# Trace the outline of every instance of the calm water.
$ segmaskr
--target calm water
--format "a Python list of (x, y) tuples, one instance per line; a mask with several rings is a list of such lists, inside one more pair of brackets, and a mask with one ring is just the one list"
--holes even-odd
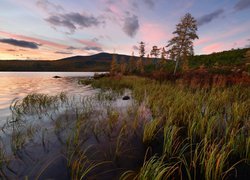
[[(69, 95), (78, 95), (91, 94), (92, 90), (86, 86), (78, 84), (79, 77), (83, 77), (92, 76), (95, 74), (92, 72), (0, 72), (0, 126), (10, 114), (9, 108), (12, 102), (16, 99), (21, 99), (27, 95), (31, 93), (44, 93), (52, 95), (57, 94), (61, 92), (65, 92)], [(56, 75), (63, 78), (56, 79), (52, 77)]]

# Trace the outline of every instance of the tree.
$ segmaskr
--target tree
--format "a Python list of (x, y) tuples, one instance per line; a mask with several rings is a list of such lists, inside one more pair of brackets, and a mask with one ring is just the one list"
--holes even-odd
[(122, 58), (120, 66), (120, 71), (122, 75), (126, 73), (127, 71), (127, 67), (126, 60), (124, 56), (122, 56)]
[(129, 73), (135, 72), (134, 71), (136, 68), (136, 61), (134, 56), (134, 52), (132, 52), (132, 54), (129, 59), (129, 68), (128, 69)]
[(142, 57), (140, 57), (138, 61), (137, 60), (136, 65), (137, 71), (141, 73), (142, 75), (144, 72), (144, 67), (142, 59)]
[(196, 20), (192, 17), (190, 13), (187, 13), (183, 18), (182, 16), (181, 21), (180, 23), (176, 25), (176, 30), (172, 33), (177, 35), (171, 39), (168, 44), (167, 47), (171, 47), (170, 48), (168, 52), (169, 53), (171, 58), (175, 60), (176, 62), (174, 73), (175, 74), (180, 61), (183, 61), (182, 65), (184, 70), (188, 68), (188, 64), (187, 60), (188, 56), (190, 56), (194, 54), (193, 49), (193, 42), (194, 40), (199, 38), (196, 33), (197, 29), (197, 24)]
[(156, 59), (160, 54), (160, 50), (157, 46), (153, 46), (151, 51), (150, 54), (150, 55), (155, 57)]
[(139, 44), (139, 55), (142, 59), (144, 57), (146, 52), (145, 51), (145, 44), (142, 40)]
[(167, 52), (164, 47), (161, 49), (161, 57), (160, 64), (160, 68), (162, 71), (165, 64), (166, 64), (166, 60)]
[(167, 53), (167, 52), (163, 46), (161, 53), (161, 57), (162, 59), (166, 59)]
[(150, 54), (152, 56), (154, 56), (154, 59), (153, 63), (156, 67), (156, 69), (158, 65), (157, 64), (157, 59), (160, 54), (160, 50), (157, 46), (153, 46), (151, 51)]
[(117, 73), (117, 58), (116, 54), (113, 54), (111, 64), (110, 71), (110, 75), (113, 76)]

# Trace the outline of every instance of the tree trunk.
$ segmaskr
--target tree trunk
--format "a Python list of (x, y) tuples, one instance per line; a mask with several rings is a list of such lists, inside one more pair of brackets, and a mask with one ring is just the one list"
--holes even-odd
[(174, 76), (176, 74), (177, 68), (179, 64), (179, 58), (177, 58), (176, 61), (174, 72)]

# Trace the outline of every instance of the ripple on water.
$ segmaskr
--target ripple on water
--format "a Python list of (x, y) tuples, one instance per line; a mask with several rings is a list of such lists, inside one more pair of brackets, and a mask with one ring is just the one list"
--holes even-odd
[[(0, 72), (0, 122), (2, 119), (6, 119), (6, 115), (10, 115), (9, 107), (13, 101), (13, 100), (17, 99), (21, 99), (29, 94), (34, 93), (42, 93), (46, 94), (53, 95), (63, 92), (67, 93), (69, 95), (87, 95), (91, 94), (90, 88), (85, 88), (84, 84), (79, 86), (78, 81), (80, 77), (92, 76), (95, 74), (92, 72), (88, 73), (80, 72), (76, 73), (66, 72)], [(57, 80), (52, 77), (56, 75), (63, 77)]]

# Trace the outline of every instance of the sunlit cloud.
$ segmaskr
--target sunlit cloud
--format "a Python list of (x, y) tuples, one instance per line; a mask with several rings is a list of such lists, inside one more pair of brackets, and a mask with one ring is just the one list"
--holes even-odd
[(165, 26), (154, 23), (148, 22), (146, 22), (141, 25), (140, 32), (139, 32), (143, 41), (155, 43), (156, 44), (160, 42), (161, 41), (165, 41), (167, 44), (168, 39), (170, 39), (172, 35), (171, 33), (167, 32), (166, 28)]
[(72, 52), (58, 51), (57, 51), (54, 53), (59, 54), (67, 55), (74, 54)]
[(58, 43), (50, 41), (49, 41), (42, 39), (32, 37), (16, 34), (6, 32), (2, 31), (0, 31), (0, 36), (19, 39), (26, 41), (30, 41), (34, 42), (38, 44), (42, 44), (44, 46), (48, 46), (60, 49), (63, 49), (68, 47), (69, 46)]
[(222, 50), (224, 50), (224, 45), (221, 43), (217, 43), (213, 44), (206, 46), (202, 49), (203, 53), (208, 54), (214, 52), (218, 52)]
[[(12, 59), (17, 57), (23, 59), (29, 58), (36, 59), (56, 59), (71, 55), (85, 55), (94, 54), (103, 51), (113, 53), (114, 49), (118, 53), (129, 54), (133, 51), (138, 51), (134, 48), (141, 41), (145, 41), (147, 53), (154, 44), (160, 47), (166, 46), (169, 40), (173, 37), (172, 33), (180, 19), (185, 13), (189, 12), (197, 19), (199, 26), (198, 30), (199, 40), (194, 41), (195, 54), (209, 53), (216, 51), (240, 47), (248, 47), (250, 23), (249, 24), (250, 14), (246, 12), (249, 10), (250, 4), (248, 0), (242, 0), (234, 1), (222, 0), (215, 3), (211, 1), (183, 0), (177, 1), (153, 0), (91, 0), (82, 1), (26, 0), (22, 1), (14, 0), (5, 0), (0, 6), (0, 39), (5, 42), (1, 42), (1, 53), (0, 60), (7, 56)], [(19, 41), (27, 43), (34, 43), (34, 49), (21, 47)], [(27, 50), (21, 52), (20, 48)]]

